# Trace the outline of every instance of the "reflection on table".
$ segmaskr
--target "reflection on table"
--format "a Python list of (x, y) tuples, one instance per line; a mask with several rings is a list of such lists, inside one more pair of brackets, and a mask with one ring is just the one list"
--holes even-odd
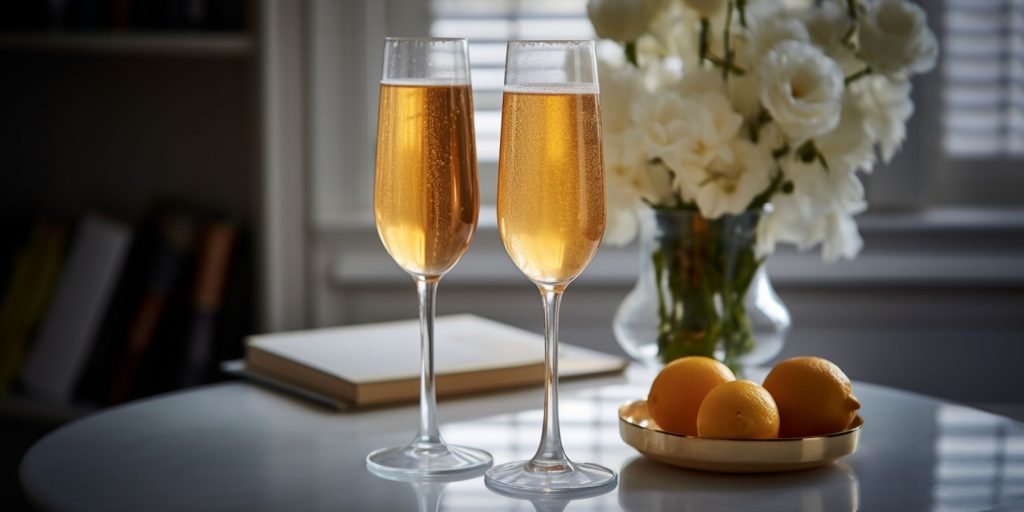
[(847, 464), (838, 463), (815, 469), (783, 473), (742, 475), (709, 473), (670, 467), (639, 456), (622, 467), (619, 504), (628, 512), (743, 510), (784, 510), (810, 512), (854, 511), (859, 509), (859, 492), (857, 476)]
[(1013, 429), (1008, 421), (970, 408), (952, 405), (940, 405), (936, 411), (937, 434), (935, 440), (935, 453), (936, 459), (933, 501), (935, 509), (950, 512), (978, 510), (980, 502), (987, 507), (994, 508), (1024, 501), (1024, 433), (1019, 429)]
[[(814, 470), (776, 474), (746, 475), (725, 475), (679, 469), (643, 458), (619, 439), (617, 416), (608, 414), (624, 402), (637, 398), (637, 387), (627, 385), (612, 385), (580, 392), (560, 398), (563, 439), (569, 457), (583, 460), (598, 460), (620, 469), (620, 482), (617, 492), (557, 505), (547, 504), (545, 510), (562, 510), (556, 506), (564, 506), (565, 510), (630, 511), (776, 510), (818, 512), (825, 511), (853, 511), (859, 509), (859, 493), (857, 476), (849, 464), (839, 463)], [(463, 443), (489, 447), (497, 463), (512, 459), (529, 458), (537, 448), (542, 416), (540, 409), (445, 425), (446, 435)], [(494, 496), (476, 480), (451, 485), (444, 497), (440, 510), (459, 511), (494, 509)], [(517, 511), (543, 510), (538, 505), (510, 499), (498, 510)]]
[[(197, 508), (311, 510), (430, 510), (461, 511), (493, 510), (530, 512), (551, 505), (499, 495), (486, 488), (482, 477), (433, 486), (382, 480), (365, 471), (365, 455), (376, 447), (408, 441), (418, 412), (415, 406), (333, 413), (287, 396), (239, 383), (227, 383), (133, 404), (94, 415), (56, 431), (34, 447), (22, 462), (21, 477), (29, 496), (50, 510), (189, 510)], [(795, 473), (756, 475), (724, 475), (684, 470), (647, 460), (620, 440), (616, 411), (623, 402), (643, 397), (652, 376), (634, 367), (623, 377), (567, 382), (560, 395), (563, 439), (568, 455), (575, 460), (596, 462), (619, 471), (619, 487), (606, 494), (553, 505), (569, 511), (754, 510), (762, 511), (905, 510), (1011, 510), (1024, 504), (1024, 425), (1012, 420), (907, 392), (855, 382), (865, 424), (857, 452), (829, 466)], [(530, 457), (537, 448), (541, 432), (540, 388), (533, 388), (442, 402), (439, 414), (447, 441), (488, 448), (498, 463)]]

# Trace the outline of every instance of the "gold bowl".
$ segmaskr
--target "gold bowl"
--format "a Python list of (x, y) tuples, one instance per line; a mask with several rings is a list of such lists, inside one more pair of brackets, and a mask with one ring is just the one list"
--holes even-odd
[(650, 416), (646, 400), (634, 400), (619, 407), (619, 425), (620, 435), (625, 442), (649, 458), (671, 465), (692, 469), (721, 472), (741, 473), (777, 472), (804, 469), (824, 465), (854, 452), (857, 447), (863, 420), (857, 415), (850, 428), (844, 431), (826, 435), (800, 438), (787, 438), (752, 440), (733, 440), (700, 438), (660, 431)]

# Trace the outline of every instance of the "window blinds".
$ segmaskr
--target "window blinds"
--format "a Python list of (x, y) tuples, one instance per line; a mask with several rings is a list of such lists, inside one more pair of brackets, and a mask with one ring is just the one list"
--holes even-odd
[(941, 58), (944, 81), (944, 149), (950, 157), (1024, 157), (1024, 0), (945, 0), (944, 35), (944, 52)]
[[(943, 53), (941, 59), (943, 78), (943, 146), (948, 157), (1024, 157), (1024, 0), (945, 0)], [(506, 39), (557, 39), (594, 38), (593, 31), (586, 16), (586, 0), (432, 0), (432, 35), (440, 37), (468, 37), (470, 44), (479, 161), (483, 164), (497, 163), (500, 132), (500, 114)]]
[(496, 164), (498, 160), (501, 109), (506, 41), (510, 39), (593, 39), (594, 34), (586, 14), (586, 0), (515, 0), (507, 1), (485, 0), (432, 0), (433, 21), (430, 34), (439, 37), (464, 37), (469, 40), (471, 69), (474, 97), (478, 160), (482, 164)]

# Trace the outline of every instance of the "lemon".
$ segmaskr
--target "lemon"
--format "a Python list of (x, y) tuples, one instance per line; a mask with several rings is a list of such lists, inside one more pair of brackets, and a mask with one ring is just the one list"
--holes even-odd
[(707, 394), (718, 385), (735, 380), (735, 376), (729, 368), (717, 360), (702, 356), (688, 356), (674, 361), (664, 367), (653, 382), (648, 397), (648, 406), (651, 416), (662, 430), (692, 436), (697, 436), (697, 415), (702, 402)]
[(837, 365), (823, 358), (806, 356), (789, 359), (778, 364), (770, 371), (763, 384), (773, 397), (778, 407), (781, 421), (780, 435), (784, 437), (802, 437), (827, 434), (846, 430), (856, 415), (861, 405), (853, 393), (851, 381)]
[(719, 385), (708, 393), (698, 411), (697, 426), (699, 437), (725, 439), (766, 439), (778, 437), (780, 423), (779, 412), (775, 402), (770, 393), (757, 383), (745, 380), (737, 380)]

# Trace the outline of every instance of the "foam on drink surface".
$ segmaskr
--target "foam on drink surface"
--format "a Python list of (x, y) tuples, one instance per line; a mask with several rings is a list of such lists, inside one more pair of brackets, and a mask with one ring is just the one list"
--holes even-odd
[(550, 84), (539, 83), (535, 84), (506, 84), (503, 91), (507, 93), (524, 94), (600, 94), (599, 85), (595, 83), (562, 83)]

